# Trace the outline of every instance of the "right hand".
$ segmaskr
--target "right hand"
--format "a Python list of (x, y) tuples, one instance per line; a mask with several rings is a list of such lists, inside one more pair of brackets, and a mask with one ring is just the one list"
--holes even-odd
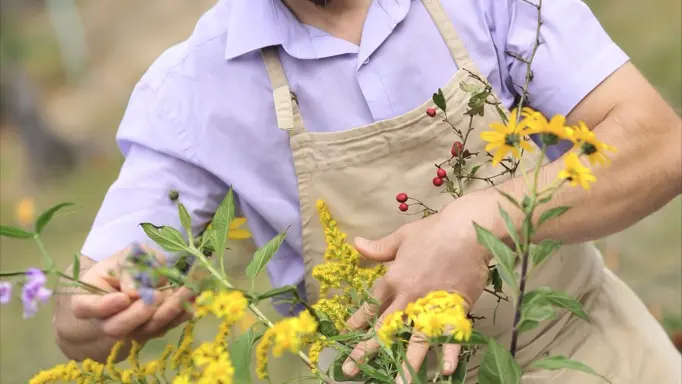
[[(169, 330), (190, 319), (192, 315), (185, 310), (185, 303), (193, 298), (193, 292), (185, 287), (175, 290), (154, 291), (153, 305), (147, 305), (140, 299), (132, 279), (121, 266), (130, 252), (130, 247), (98, 262), (84, 256), (81, 257), (81, 275), (80, 280), (109, 292), (103, 295), (84, 293), (79, 289), (77, 294), (73, 294), (74, 289), (61, 289), (65, 294), (58, 297), (53, 321), (57, 342), (64, 353), (69, 359), (80, 360), (87, 358), (99, 361), (105, 361), (113, 344), (120, 340), (130, 341), (135, 340), (141, 343), (153, 338), (162, 337)], [(145, 247), (146, 252), (153, 254), (163, 263), (163, 255)], [(117, 360), (127, 355), (128, 348), (123, 348)]]

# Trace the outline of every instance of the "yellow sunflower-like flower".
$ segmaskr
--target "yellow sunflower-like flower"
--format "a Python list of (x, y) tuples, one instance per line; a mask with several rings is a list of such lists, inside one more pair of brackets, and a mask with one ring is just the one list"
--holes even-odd
[(581, 155), (585, 155), (592, 165), (601, 165), (608, 166), (611, 162), (605, 153), (606, 151), (613, 152), (617, 150), (613, 147), (605, 144), (597, 139), (595, 133), (590, 130), (583, 122), (579, 122), (577, 126), (569, 127), (567, 131), (568, 137), (574, 142), (575, 146), (574, 148), (578, 150)]
[(549, 120), (541, 113), (527, 107), (524, 107), (521, 116), (525, 118), (525, 123), (528, 128), (525, 134), (540, 134), (544, 143), (548, 145), (556, 145), (559, 140), (569, 140), (568, 130), (565, 124), (566, 120), (565, 116), (560, 115), (556, 115)]
[(489, 125), (492, 131), (485, 131), (480, 134), (481, 139), (488, 142), (484, 150), (489, 151), (497, 150), (493, 157), (492, 164), (496, 165), (511, 152), (514, 157), (519, 158), (520, 156), (519, 148), (529, 151), (532, 151), (532, 146), (526, 141), (524, 137), (527, 133), (526, 119), (522, 120), (517, 124), (517, 110), (511, 112), (507, 125), (497, 121)]
[(579, 185), (583, 188), (587, 190), (591, 187), (589, 183), (597, 181), (590, 168), (584, 166), (581, 162), (577, 154), (571, 152), (565, 156), (565, 168), (559, 172), (558, 177), (565, 180), (569, 181), (571, 186), (575, 186)]
[[(250, 238), (251, 234), (249, 230), (241, 227), (247, 223), (247, 219), (243, 217), (235, 217), (230, 223), (228, 230), (227, 239), (233, 239), (237, 240)], [(207, 229), (212, 229), (212, 223), (207, 224)]]

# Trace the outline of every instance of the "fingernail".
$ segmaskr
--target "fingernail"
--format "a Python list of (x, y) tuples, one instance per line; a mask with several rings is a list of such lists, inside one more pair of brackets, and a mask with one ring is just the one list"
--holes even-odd
[(450, 362), (444, 362), (443, 367), (443, 371), (447, 374), (449, 374), (453, 369), (452, 363)]
[(358, 368), (354, 362), (352, 361), (348, 361), (343, 364), (342, 369), (343, 373), (347, 376), (353, 376), (357, 374)]

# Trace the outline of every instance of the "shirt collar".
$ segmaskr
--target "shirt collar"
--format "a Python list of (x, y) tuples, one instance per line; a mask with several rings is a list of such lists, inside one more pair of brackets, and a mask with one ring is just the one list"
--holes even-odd
[[(360, 55), (358, 67), (362, 64), (406, 15), (411, 0), (374, 0), (363, 31), (363, 45), (359, 47), (349, 42), (334, 37), (319, 29), (300, 23), (287, 7), (279, 0), (228, 0), (231, 7), (229, 15), (225, 54), (225, 58), (229, 60), (265, 47), (281, 45), (290, 56), (299, 59), (316, 59), (352, 53)], [(376, 18), (375, 13), (382, 14), (383, 18)], [(380, 30), (379, 35), (373, 36), (376, 29)], [(391, 21), (386, 24), (386, 18)], [(376, 28), (378, 22), (381, 28)]]

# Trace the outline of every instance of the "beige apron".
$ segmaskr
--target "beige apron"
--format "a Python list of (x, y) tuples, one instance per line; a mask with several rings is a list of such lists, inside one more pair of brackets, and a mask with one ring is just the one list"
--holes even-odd
[[(318, 299), (319, 285), (311, 276), (312, 266), (322, 263), (326, 246), (323, 232), (314, 205), (319, 198), (325, 201), (341, 230), (347, 232), (350, 239), (358, 235), (369, 238), (380, 238), (419, 217), (397, 213), (396, 193), (405, 192), (422, 200), (430, 207), (439, 208), (453, 200), (430, 183), (436, 173), (434, 165), (448, 156), (455, 137), (450, 127), (439, 119), (427, 117), (425, 109), (434, 106), (431, 100), (402, 116), (339, 132), (307, 132), (289, 86), (275, 46), (263, 49), (263, 56), (271, 83), (279, 128), (288, 132), (298, 183), (302, 228), (306, 292), (311, 303)], [(609, 272), (605, 273), (600, 254), (592, 244), (580, 244), (565, 247), (534, 273), (529, 288), (548, 286), (584, 299), (594, 321), (590, 325), (565, 314), (520, 337), (517, 359), (524, 367), (548, 352), (561, 353), (585, 362), (615, 383), (658, 383), (679, 382), (680, 359), (661, 329), (632, 292)], [(437, 26), (459, 69), (450, 82), (442, 87), (447, 102), (448, 118), (460, 129), (468, 127), (469, 119), (464, 115), (470, 95), (459, 88), (462, 81), (477, 84), (467, 71), (483, 76), (473, 62), (438, 0), (422, 0)], [(486, 335), (494, 336), (504, 345), (509, 345), (513, 318), (513, 304), (502, 302), (499, 306), (495, 297), (484, 293), (473, 309), (473, 314), (486, 318), (477, 322), (477, 328)], [(552, 381), (563, 383), (597, 383), (587, 375), (570, 371), (537, 371), (524, 375), (524, 383), (546, 383)], [(474, 131), (469, 137), (468, 150), (485, 154), (484, 145), (478, 134), (499, 118), (493, 106), (486, 105), (484, 117), (474, 117)], [(470, 381), (475, 376), (483, 354), (479, 353), (469, 367)], [(490, 176), (499, 173), (499, 169), (486, 165), (477, 174)], [(468, 184), (468, 192), (488, 187), (482, 180)], [(480, 155), (467, 166), (484, 163), (486, 156)], [(496, 322), (492, 316), (497, 306)]]

